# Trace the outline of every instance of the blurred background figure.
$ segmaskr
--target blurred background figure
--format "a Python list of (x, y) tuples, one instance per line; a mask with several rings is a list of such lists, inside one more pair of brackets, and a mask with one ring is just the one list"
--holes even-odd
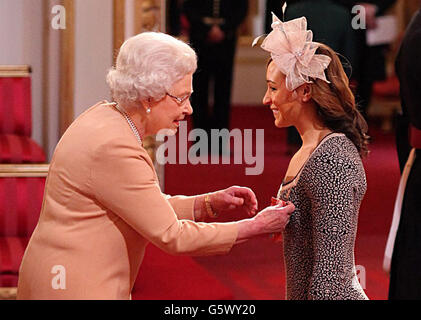
[[(188, 34), (190, 43), (197, 53), (198, 57), (198, 70), (195, 74), (193, 80), (194, 92), (192, 96), (192, 105), (194, 106), (193, 121), (195, 128), (200, 128), (205, 130), (210, 138), (210, 129), (229, 129), (231, 96), (234, 57), (236, 49), (238, 28), (245, 18), (248, 11), (248, 1), (242, 0), (186, 0), (183, 5), (183, 12), (189, 25)], [(218, 147), (219, 153), (225, 153), (226, 146)]]
[[(366, 29), (363, 28), (355, 29), (355, 33), (357, 41), (356, 60), (353, 66), (353, 78), (357, 85), (356, 94), (360, 109), (363, 115), (367, 118), (367, 111), (372, 94), (373, 84), (375, 81), (384, 80), (386, 77), (385, 58), (386, 52), (389, 46), (384, 44), (372, 45), (367, 45), (367, 30), (371, 30), (377, 27), (376, 18), (384, 15), (386, 10), (390, 8), (395, 4), (396, 0), (373, 0), (367, 1), (335, 0), (335, 2), (342, 4), (350, 10), (357, 5), (363, 6), (366, 13)], [(355, 14), (359, 13), (354, 11)]]
[(167, 28), (168, 34), (175, 36), (179, 36), (182, 28), (180, 18), (181, 20), (181, 15), (182, 7), (184, 0), (168, 0), (168, 7), (167, 24)]
[(142, 27), (142, 31), (159, 31), (160, 25), (160, 11), (159, 13), (160, 8), (155, 1), (156, 0), (143, 0), (141, 3), (141, 10), (140, 19)]
[(287, 21), (298, 18), (302, 16), (306, 17), (308, 25), (308, 29), (313, 31), (314, 41), (323, 43), (329, 46), (336, 52), (343, 56), (342, 63), (348, 76), (352, 76), (350, 66), (355, 64), (356, 49), (355, 38), (351, 23), (351, 14), (347, 9), (331, 0), (301, 0), (293, 3), (286, 9), (285, 20)]
[(400, 82), (400, 89), (402, 113), (397, 124), (396, 132), (399, 163), (402, 174), (401, 183), (396, 202), (392, 225), (386, 249), (384, 267), (390, 274), (389, 299), (395, 300), (400, 299), (421, 299), (421, 272), (420, 268), (421, 262), (421, 200), (419, 196), (419, 190), (421, 190), (421, 163), (420, 159), (421, 153), (421, 109), (420, 105), (421, 97), (421, 87), (420, 83), (421, 65), (419, 58), (421, 53), (421, 12), (418, 10), (408, 27), (402, 42), (396, 62), (396, 72)]

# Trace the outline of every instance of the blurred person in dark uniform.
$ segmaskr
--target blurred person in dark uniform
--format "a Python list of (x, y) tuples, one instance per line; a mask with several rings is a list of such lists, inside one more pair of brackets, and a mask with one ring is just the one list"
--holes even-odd
[[(237, 31), (240, 25), (244, 20), (248, 12), (248, 0), (186, 0), (183, 5), (183, 12), (189, 23), (189, 42), (198, 54), (198, 69), (193, 78), (194, 90), (192, 97), (192, 104), (195, 108), (193, 115), (194, 127), (206, 130), (210, 138), (210, 129), (229, 129), (229, 122), (234, 58), (237, 40)], [(209, 93), (212, 87), (213, 108), (209, 108)], [(219, 148), (219, 152), (224, 151)]]
[(364, 7), (366, 14), (366, 29), (356, 29), (355, 33), (357, 37), (357, 60), (354, 69), (354, 73), (353, 77), (357, 83), (357, 89), (356, 94), (359, 101), (359, 106), (362, 113), (367, 119), (367, 110), (371, 99), (373, 83), (380, 80), (385, 80), (386, 76), (385, 61), (385, 52), (388, 48), (388, 45), (384, 45), (368, 46), (366, 40), (366, 31), (370, 29), (375, 29), (377, 25), (376, 20), (377, 17), (384, 15), (385, 11), (392, 7), (395, 4), (396, 0), (368, 0), (363, 2), (359, 1), (341, 0), (336, 0), (336, 2), (341, 3), (346, 6), (351, 10), (355, 5), (360, 5)]
[(421, 199), (419, 195), (421, 188), (421, 65), (420, 57), (421, 53), (421, 14), (420, 9), (414, 16), (407, 29), (396, 60), (396, 72), (400, 82), (400, 89), (402, 113), (397, 122), (397, 148), (402, 176), (396, 199), (395, 208), (391, 227), (386, 247), (385, 257), (383, 266), (386, 271), (390, 271), (389, 299), (394, 300), (402, 299), (409, 300), (416, 300), (421, 299)]
[(168, 10), (167, 15), (167, 33), (173, 36), (179, 36), (181, 32), (181, 25), (180, 20), (181, 12), (182, 0), (168, 0), (167, 9)]

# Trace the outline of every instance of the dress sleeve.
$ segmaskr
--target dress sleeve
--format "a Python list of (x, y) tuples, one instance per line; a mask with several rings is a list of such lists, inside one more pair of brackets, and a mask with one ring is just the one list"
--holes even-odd
[[(171, 204), (161, 192), (154, 170), (150, 163), (146, 150), (140, 149), (135, 139), (132, 144), (119, 137), (98, 148), (94, 165), (91, 171), (91, 178), (92, 191), (97, 200), (106, 208), (116, 214), (145, 238), (163, 250), (171, 254), (200, 255), (222, 254), (229, 251), (237, 238), (237, 227), (235, 223), (217, 224), (196, 223), (190, 220), (179, 220)], [(174, 199), (175, 207), (184, 200)]]
[(310, 182), (306, 191), (307, 195), (311, 201), (311, 211), (313, 246), (314, 262), (309, 290), (309, 300), (317, 300), (342, 299), (353, 291), (352, 286), (352, 277), (354, 265), (353, 253), (358, 210), (355, 206), (353, 181), (355, 181), (355, 166), (348, 160), (342, 158), (321, 156), (315, 159), (314, 170), (317, 170)]

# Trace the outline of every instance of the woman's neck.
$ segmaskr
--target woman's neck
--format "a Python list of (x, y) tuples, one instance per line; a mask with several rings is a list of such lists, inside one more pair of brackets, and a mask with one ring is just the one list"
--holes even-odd
[(303, 143), (302, 146), (304, 148), (309, 148), (314, 149), (320, 142), (325, 136), (332, 132), (330, 129), (326, 128), (310, 128), (300, 135)]
[(295, 124), (295, 126), (299, 133), (301, 137), (302, 141), (302, 148), (315, 148), (324, 137), (328, 134), (332, 132), (330, 129), (323, 125), (323, 123), (319, 120), (315, 110), (315, 108), (306, 108), (306, 110), (311, 110), (301, 115), (299, 123)]
[(136, 127), (142, 139), (151, 134), (147, 132), (147, 129), (146, 116), (141, 114), (142, 108), (141, 108), (137, 106), (125, 106), (122, 108)]

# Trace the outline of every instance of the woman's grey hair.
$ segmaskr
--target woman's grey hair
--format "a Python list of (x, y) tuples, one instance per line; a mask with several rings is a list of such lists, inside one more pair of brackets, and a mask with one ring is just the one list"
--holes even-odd
[(117, 103), (125, 104), (126, 103), (132, 104), (143, 100), (152, 99), (156, 101), (162, 99), (173, 85), (175, 83), (190, 73), (194, 73), (197, 67), (197, 55), (191, 47), (182, 41), (163, 33), (155, 32), (144, 32), (126, 40), (121, 47), (117, 57), (116, 66), (109, 70), (106, 80), (111, 90), (113, 98)]

